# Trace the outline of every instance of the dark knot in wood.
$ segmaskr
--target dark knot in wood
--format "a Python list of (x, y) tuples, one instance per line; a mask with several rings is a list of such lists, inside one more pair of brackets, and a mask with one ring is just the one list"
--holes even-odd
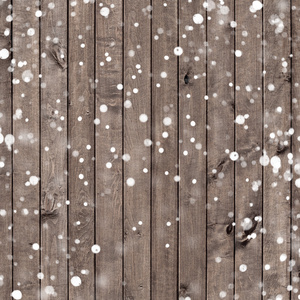
[(190, 83), (189, 82), (189, 77), (187, 73), (184, 78), (185, 85), (186, 84)]

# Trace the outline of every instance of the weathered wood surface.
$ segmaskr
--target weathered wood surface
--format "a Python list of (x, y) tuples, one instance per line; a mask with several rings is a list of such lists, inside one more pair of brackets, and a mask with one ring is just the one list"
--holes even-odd
[(121, 0), (46, 0), (42, 1), (0, 0), (0, 299), (87, 299), (122, 299), (126, 300), (171, 299), (190, 300), (243, 299), (295, 300), (300, 298), (300, 238), (299, 234), (300, 204), (299, 192), (300, 184), (299, 108), (300, 2), (295, 0), (259, 1)]

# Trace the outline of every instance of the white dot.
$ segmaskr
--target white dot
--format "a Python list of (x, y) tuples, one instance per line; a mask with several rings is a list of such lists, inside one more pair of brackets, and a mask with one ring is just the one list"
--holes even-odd
[(32, 246), (32, 249), (37, 251), (38, 249), (39, 251), (39, 244), (38, 243), (34, 243)]
[(163, 138), (167, 138), (169, 136), (168, 132), (163, 132), (162, 135)]
[(35, 33), (35, 29), (33, 28), (29, 28), (27, 31), (27, 35), (29, 36), (33, 36)]
[(216, 257), (215, 259), (216, 263), (220, 263), (222, 260), (222, 258), (220, 257)]
[(168, 244), (166, 244), (165, 247), (168, 248), (171, 246)]
[[(262, 166), (266, 166), (268, 165), (270, 160), (268, 156), (266, 154), (260, 157), (260, 163)], [(300, 180), (299, 182), (299, 188), (300, 186)]]
[(237, 22), (233, 21), (232, 22), (231, 20), (230, 25), (232, 28), (236, 28), (237, 26)]
[(147, 122), (148, 118), (149, 117), (145, 114), (141, 114), (139, 117), (140, 122), (144, 122), (143, 123)]
[(287, 255), (285, 254), (281, 254), (280, 257), (280, 261), (282, 262), (286, 260), (287, 259)]
[(39, 180), (40, 179), (36, 176), (31, 176), (29, 179), (30, 184), (33, 185), (37, 185)]
[(128, 162), (131, 158), (130, 154), (127, 154), (127, 153), (123, 155), (122, 158), (125, 162)]
[(268, 90), (270, 91), (274, 91), (275, 90), (275, 86), (271, 83), (269, 84), (268, 85)]
[(81, 285), (81, 281), (80, 277), (76, 276), (73, 276), (71, 279), (71, 284), (76, 287), (80, 286)]
[(175, 183), (176, 182), (179, 182), (180, 180), (180, 176), (178, 175), (177, 174), (174, 178)]
[(195, 24), (202, 24), (204, 19), (203, 20), (203, 16), (200, 14), (196, 14), (193, 16), (193, 20)]
[(37, 17), (41, 17), (42, 15), (42, 11), (38, 10), (37, 12), (36, 10), (35, 16)]
[(236, 50), (235, 53), (236, 57), (241, 57), (242, 55), (242, 51), (240, 50)]
[(168, 221), (166, 224), (167, 226), (171, 226), (171, 222)]
[(7, 59), (9, 57), (10, 53), (7, 49), (3, 48), (5, 49), (0, 50), (0, 59)]
[(183, 51), (184, 50), (180, 47), (175, 47), (174, 50), (174, 54), (178, 56), (182, 55)]
[(110, 12), (109, 8), (105, 7), (102, 7), (100, 10), (100, 14), (105, 17), (109, 17), (108, 16)]
[(277, 156), (273, 156), (270, 161), (270, 162), (273, 167), (274, 168), (279, 169), (281, 166), (281, 159)]
[(123, 89), (123, 85), (122, 84), (118, 84), (117, 87), (118, 90), (122, 90)]
[(103, 104), (100, 106), (100, 112), (104, 112), (103, 113), (107, 112), (108, 108), (107, 105)]
[(268, 264), (265, 265), (265, 270), (270, 270), (270, 265)]
[(239, 268), (239, 269), (241, 272), (245, 272), (247, 269), (247, 265), (243, 264), (241, 264)]
[(112, 166), (112, 163), (111, 162), (107, 162), (106, 165), (106, 166), (109, 170)]
[(53, 286), (46, 286), (45, 289), (45, 293), (48, 295), (52, 295), (56, 292), (55, 291)]
[(257, 10), (261, 10), (263, 6), (263, 4), (259, 1), (254, 1), (252, 2), (252, 6), (257, 12)]
[(171, 118), (169, 117), (165, 117), (163, 120), (163, 124), (166, 126), (170, 126), (172, 122)]
[(295, 184), (297, 188), (300, 188), (300, 178), (299, 178), (295, 180)]
[(131, 101), (129, 100), (125, 100), (124, 105), (125, 108), (130, 108), (132, 105)]
[(132, 178), (128, 178), (126, 182), (128, 186), (130, 186), (131, 187), (135, 185), (135, 180)]
[(14, 298), (12, 299), (18, 300), (22, 299), (22, 294), (20, 290), (14, 290), (11, 294), (11, 296)]
[(240, 125), (244, 124), (245, 120), (244, 116), (240, 115), (239, 114), (236, 118), (236, 123)]
[(231, 152), (230, 154), (230, 158), (232, 161), (236, 161), (239, 157), (239, 154), (236, 152)]
[(161, 72), (161, 76), (162, 78), (166, 78), (167, 77), (167, 73), (165, 72)]
[(277, 239), (277, 243), (280, 244), (284, 243), (283, 242), (283, 238), (282, 237), (278, 237)]
[(99, 245), (96, 244), (91, 247), (91, 251), (95, 254), (99, 253), (100, 251), (101, 250)]

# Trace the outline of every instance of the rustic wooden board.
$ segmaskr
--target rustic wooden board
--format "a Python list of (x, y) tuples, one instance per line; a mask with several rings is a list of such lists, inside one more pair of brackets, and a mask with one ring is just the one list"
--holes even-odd
[(252, 299), (261, 299), (262, 265), (262, 239), (261, 235), (262, 199), (262, 167), (259, 161), (262, 151), (262, 132), (263, 128), (262, 119), (262, 74), (263, 68), (262, 59), (262, 11), (260, 10), (255, 13), (249, 12), (249, 7), (244, 5), (245, 4), (236, 0), (235, 5), (235, 19), (237, 24), (236, 31), (235, 50), (243, 52), (241, 56), (236, 56), (236, 61), (235, 65), (236, 71), (235, 141), (236, 149), (240, 156), (235, 165), (235, 220), (236, 224), (235, 231), (235, 294), (241, 299), (246, 299), (251, 294)]
[[(264, 3), (264, 68), (265, 72), (264, 81), (264, 149), (267, 155), (270, 159), (270, 164), (264, 168), (263, 183), (263, 226), (266, 232), (263, 236), (263, 262), (264, 266), (263, 277), (265, 299), (274, 298), (278, 295), (282, 295), (283, 299), (288, 299), (289, 295), (287, 287), (290, 283), (290, 273), (288, 269), (290, 257), (290, 183), (285, 177), (285, 172), (290, 170), (287, 156), (291, 150), (290, 145), (290, 137), (287, 133), (290, 127), (290, 115), (291, 109), (290, 98), (291, 94), (290, 71), (290, 8), (289, 1), (280, 1), (274, 5), (273, 1), (266, 0)], [(278, 158), (272, 158), (277, 156), (281, 161), (281, 167), (275, 174), (273, 169)], [(277, 23), (272, 22), (276, 16), (281, 16)], [(270, 265), (270, 269), (266, 270), (265, 265)]]
[[(41, 34), (40, 38), (41, 48), (41, 125), (41, 218), (41, 271), (45, 277), (41, 280), (41, 289), (42, 299), (52, 299), (56, 294), (56, 298), (61, 299), (65, 298), (68, 293), (67, 258), (67, 207), (66, 203), (67, 197), (67, 104), (68, 100), (67, 95), (68, 91), (67, 72), (67, 47), (68, 43), (67, 36), (67, 2), (47, 0), (42, 2), (41, 10), (43, 14), (41, 17)], [(49, 293), (49, 286), (53, 286), (54, 292)], [(57, 25), (61, 22), (60, 26)]]
[[(179, 58), (179, 106), (178, 110), (179, 118), (179, 169), (180, 181), (179, 202), (180, 227), (179, 244), (179, 296), (184, 298), (189, 297), (192, 299), (206, 299), (206, 230), (202, 230), (206, 227), (206, 176), (202, 176), (206, 173), (206, 102), (205, 98), (206, 92), (206, 48), (205, 44), (206, 40), (206, 12), (203, 6), (203, 1), (195, 1), (188, 3), (185, 1), (180, 1), (179, 10), (179, 17), (180, 21), (179, 32), (179, 45), (183, 49), (183, 53)], [(187, 31), (185, 26), (193, 26), (193, 30)], [(202, 21), (201, 15), (203, 20), (201, 24), (195, 24), (194, 19), (199, 23)], [(200, 18), (198, 22), (196, 17)], [(193, 40), (193, 44), (189, 43)]]
[[(0, 100), (0, 180), (0, 193), (1, 197), (0, 212), (0, 253), (3, 253), (0, 258), (0, 293), (2, 297), (8, 299), (12, 289), (12, 282), (11, 278), (12, 274), (12, 201), (12, 151), (9, 150), (4, 140), (6, 135), (12, 133), (12, 119), (11, 112), (12, 108), (11, 93), (11, 74), (8, 69), (10, 67), (11, 53), (7, 53), (8, 56), (2, 56), (0, 60), (0, 89), (1, 93)], [(11, 10), (9, 9), (10, 1), (4, 2), (0, 0), (0, 49), (10, 50), (12, 46), (11, 35), (11, 22), (7, 21), (6, 17), (11, 14)]]
[[(167, 2), (166, 7), (161, 1), (154, 1), (152, 15), (152, 71), (153, 75), (152, 80), (152, 252), (152, 299), (177, 299), (177, 288), (178, 280), (177, 276), (178, 252), (178, 225), (177, 221), (178, 213), (178, 166), (178, 73), (177, 75), (178, 57), (174, 54), (174, 50), (178, 45), (178, 27), (177, 23), (178, 13), (177, 1)], [(168, 132), (168, 138), (163, 138), (162, 133)], [(171, 226), (167, 226), (167, 222), (171, 222)], [(164, 59), (167, 55), (168, 59)]]
[(208, 48), (207, 77), (207, 93), (208, 97), (207, 104), (208, 125), (207, 138), (208, 163), (207, 178), (207, 292), (207, 298), (212, 300), (227, 296), (228, 298), (232, 298), (234, 291), (233, 285), (234, 281), (234, 234), (235, 230), (233, 224), (235, 220), (234, 215), (234, 163), (230, 158), (230, 153), (235, 152), (234, 133), (234, 110), (235, 105), (234, 98), (234, 30), (230, 25), (231, 21), (234, 20), (234, 1), (227, 1), (223, 8), (225, 13), (220, 14), (220, 8), (207, 13), (207, 34)]
[(13, 113), (15, 117), (13, 121), (13, 134), (15, 141), (13, 145), (13, 207), (14, 211), (13, 218), (13, 237), (14, 241), (13, 246), (13, 290), (21, 290), (24, 299), (37, 299), (40, 293), (39, 280), (37, 276), (40, 269), (40, 253), (39, 249), (40, 243), (40, 139), (39, 123), (40, 121), (39, 82), (39, 19), (35, 16), (35, 12), (40, 8), (33, 2), (29, 3), (25, 3), (21, 0), (17, 0), (13, 2), (13, 12), (15, 16), (13, 20), (12, 30), (13, 36), (13, 57), (15, 61), (15, 66), (13, 74)]
[[(96, 242), (101, 246), (101, 252), (96, 255), (96, 276), (97, 298), (102, 299), (122, 299), (123, 291), (122, 287), (123, 273), (122, 257), (123, 251), (123, 226), (122, 211), (123, 196), (122, 184), (123, 172), (122, 165), (123, 143), (122, 125), (123, 89), (118, 85), (123, 85), (123, 29), (122, 25), (123, 19), (123, 4), (121, 0), (117, 2), (109, 0), (100, 8), (101, 1), (97, 1), (96, 6), (96, 77), (98, 81), (96, 92), (96, 106), (95, 108), (96, 118), (100, 120), (100, 124), (96, 126)], [(105, 16), (106, 9), (110, 10), (107, 19)], [(101, 15), (100, 10), (104, 9)], [(115, 7), (111, 7), (114, 3)], [(107, 163), (111, 163), (111, 167)]]
[(295, 260), (295, 264), (292, 269), (291, 278), (292, 279), (291, 284), (293, 288), (291, 295), (291, 299), (294, 300), (298, 299), (299, 283), (300, 259), (299, 255), (300, 241), (300, 237), (298, 232), (300, 224), (299, 220), (300, 206), (300, 198), (299, 189), (296, 185), (296, 182), (299, 187), (299, 177), (300, 172), (299, 168), (300, 160), (300, 154), (299, 150), (300, 146), (298, 138), (300, 134), (299, 111), (299, 85), (298, 85), (300, 78), (299, 68), (300, 64), (300, 38), (299, 34), (300, 30), (300, 26), (299, 22), (300, 16), (300, 8), (297, 4), (297, 1), (291, 1), (292, 9), (292, 16), (291, 14), (292, 30), (291, 34), (292, 40), (292, 62), (291, 66), (292, 70), (291, 76), (292, 92), (292, 127), (295, 131), (292, 137), (292, 149), (294, 166), (293, 164), (293, 177), (291, 193), (292, 193), (292, 214), (291, 253), (291, 260)]
[[(151, 165), (151, 147), (145, 146), (144, 141), (151, 138), (151, 17), (151, 11), (145, 14), (141, 13), (151, 4), (149, 0), (138, 1), (132, 0), (124, 1), (124, 93), (126, 101), (130, 101), (132, 106), (129, 109), (126, 102), (124, 106), (124, 152), (124, 201), (124, 263), (125, 299), (150, 299), (150, 254), (151, 232), (151, 176), (152, 172)], [(136, 183), (132, 186), (127, 184), (128, 178), (133, 178)]]
[[(300, 169), (299, 140), (299, 58), (300, 13), (298, 0), (235, 1), (203, 1), (101, 0), (42, 1), (0, 0), (0, 298), (21, 298), (13, 290), (22, 291), (22, 299), (174, 299), (185, 300), (248, 299), (299, 299), (299, 203)], [(7, 146), (3, 138), (10, 138), (13, 133), (14, 145)]]
[(69, 252), (70, 256), (69, 263), (69, 299), (94, 299), (94, 255), (91, 248), (94, 244), (94, 205), (95, 201), (94, 188), (94, 83), (94, 4), (89, 2), (85, 3), (82, 1), (71, 1), (69, 8), (69, 37), (68, 50), (69, 106), (68, 118), (69, 134), (69, 195), (68, 195), (70, 203), (69, 210)]

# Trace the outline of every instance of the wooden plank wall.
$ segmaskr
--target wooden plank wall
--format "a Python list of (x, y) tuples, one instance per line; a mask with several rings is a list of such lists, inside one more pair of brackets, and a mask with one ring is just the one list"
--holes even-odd
[(197, 300), (236, 299), (300, 300), (300, 192), (300, 114), (299, 110), (300, 64), (300, 1), (176, 0), (46, 0), (40, 1), (0, 0), (0, 299), (114, 299), (134, 300), (161, 299)]

